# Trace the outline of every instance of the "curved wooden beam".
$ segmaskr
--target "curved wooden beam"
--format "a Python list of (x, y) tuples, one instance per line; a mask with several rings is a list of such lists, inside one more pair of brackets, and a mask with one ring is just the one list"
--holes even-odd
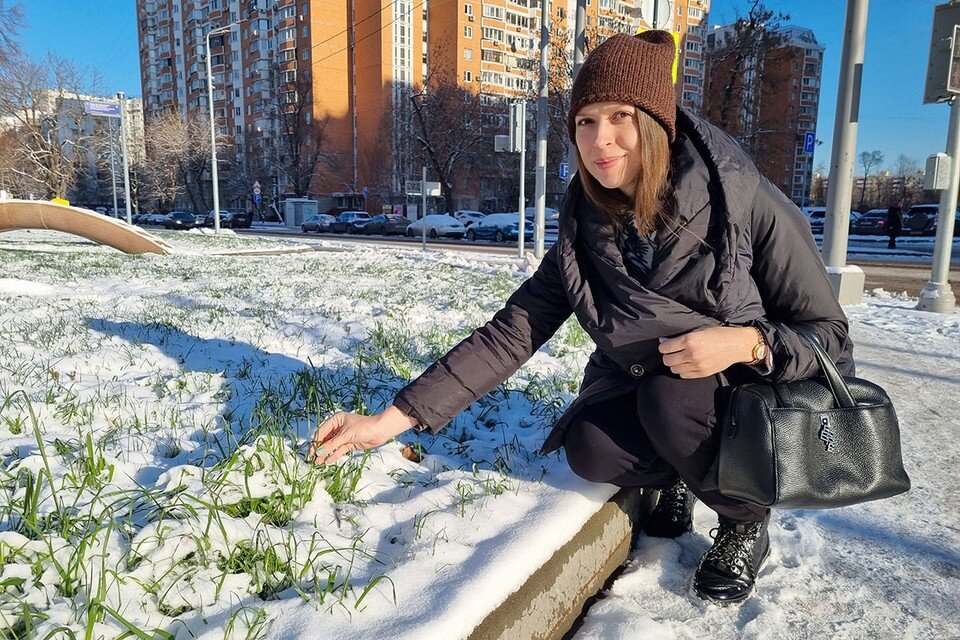
[(46, 201), (14, 200), (0, 200), (0, 232), (27, 229), (38, 229), (53, 230), (76, 235), (130, 254), (154, 253), (159, 254), (168, 254), (173, 252), (173, 246), (139, 228), (89, 210)]

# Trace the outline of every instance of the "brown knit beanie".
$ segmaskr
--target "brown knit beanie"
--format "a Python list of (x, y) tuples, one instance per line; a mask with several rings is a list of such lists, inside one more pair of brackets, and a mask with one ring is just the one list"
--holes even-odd
[(592, 103), (612, 101), (635, 105), (659, 122), (667, 132), (670, 142), (674, 141), (676, 134), (676, 107), (672, 77), (676, 48), (672, 34), (668, 31), (650, 30), (637, 35), (616, 34), (597, 46), (586, 58), (573, 84), (568, 119), (568, 128), (571, 141), (575, 142), (575, 117), (581, 108)]

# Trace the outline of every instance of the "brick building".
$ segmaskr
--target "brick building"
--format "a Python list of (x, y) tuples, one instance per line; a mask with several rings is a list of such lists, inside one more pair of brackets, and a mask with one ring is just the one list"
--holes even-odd
[[(310, 195), (339, 194), (341, 204), (375, 210), (381, 205), (403, 200), (406, 181), (420, 179), (420, 165), (425, 163), (415, 139), (416, 125), (411, 106), (425, 82), (451, 82), (474, 93), (483, 109), (482, 140), (473, 153), (492, 156), (468, 164), (486, 167), (457, 177), (457, 207), (479, 208), (492, 191), (498, 192), (487, 207), (502, 207), (510, 199), (503, 182), (516, 171), (504, 157), (492, 158), (493, 135), (506, 132), (507, 100), (524, 96), (529, 99), (530, 132), (535, 131), (535, 98), (539, 62), (540, 0), (137, 0), (144, 110), (148, 128), (151, 118), (168, 111), (205, 116), (208, 109), (205, 38), (209, 30), (240, 21), (228, 35), (211, 37), (214, 111), (221, 143), (221, 190), (227, 202), (242, 203), (251, 195), (245, 185), (257, 180), (266, 187), (275, 181), (280, 195), (294, 193), (297, 180), (265, 160), (281, 142), (283, 115), (305, 100), (309, 121), (325, 123), (322, 161), (309, 188)], [(709, 0), (676, 0), (666, 27), (681, 33), (681, 54), (677, 92), (678, 102), (699, 111), (704, 73), (702, 53)], [(588, 0), (586, 25), (594, 46), (616, 31), (632, 32), (649, 25), (637, 10), (638, 1)], [(553, 37), (562, 39), (566, 58), (572, 60), (576, 0), (551, 2)], [(375, 197), (369, 202), (358, 199), (364, 188)], [(560, 183), (549, 185), (548, 192), (563, 190)], [(553, 164), (566, 159), (558, 151)], [(554, 183), (557, 171), (547, 171)]]
[(742, 69), (734, 68), (734, 56), (724, 55), (737, 46), (734, 25), (714, 28), (707, 36), (707, 52), (710, 63), (707, 73), (704, 116), (736, 137), (751, 154), (761, 172), (775, 184), (792, 200), (800, 206), (806, 205), (811, 183), (813, 153), (804, 152), (804, 137), (807, 132), (815, 132), (818, 112), (824, 47), (818, 43), (812, 30), (792, 25), (779, 30), (773, 38), (774, 45), (751, 54)]

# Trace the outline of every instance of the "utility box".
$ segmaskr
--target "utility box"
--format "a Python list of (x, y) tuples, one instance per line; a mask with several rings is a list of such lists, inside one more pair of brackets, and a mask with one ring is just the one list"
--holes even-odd
[(924, 190), (944, 190), (949, 187), (950, 177), (950, 171), (952, 163), (951, 159), (946, 153), (937, 153), (927, 157), (924, 180)]
[(303, 221), (310, 216), (318, 213), (319, 207), (319, 203), (317, 200), (304, 198), (288, 198), (283, 202), (284, 220), (285, 224), (288, 228), (293, 229), (299, 228)]

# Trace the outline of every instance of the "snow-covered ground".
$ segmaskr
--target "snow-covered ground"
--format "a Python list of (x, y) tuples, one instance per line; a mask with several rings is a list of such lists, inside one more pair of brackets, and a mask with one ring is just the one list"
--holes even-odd
[[(538, 458), (533, 453), (575, 389), (591, 343), (571, 320), (516, 376), (462, 414), (438, 437), (404, 434), (403, 441), (323, 470), (303, 462), (304, 446), (317, 423), (336, 408), (379, 410), (399, 386), (490, 316), (534, 266), (511, 257), (397, 247), (342, 245), (343, 251), (284, 253), (310, 246), (339, 247), (335, 242), (190, 233), (164, 234), (182, 250), (174, 256), (127, 256), (59, 234), (35, 231), (0, 234), (0, 557), (0, 639), (8, 632), (40, 638), (61, 627), (94, 638), (160, 630), (177, 638), (461, 638), (584, 523), (615, 488), (582, 482), (571, 474), (561, 457)], [(960, 317), (918, 313), (907, 298), (876, 291), (849, 311), (861, 374), (887, 387), (898, 408), (913, 491), (892, 500), (835, 511), (777, 513), (772, 552), (755, 596), (739, 609), (710, 608), (688, 594), (688, 585), (716, 518), (698, 506), (697, 531), (676, 541), (642, 540), (629, 568), (590, 612), (577, 638), (822, 637), (960, 638)]]

